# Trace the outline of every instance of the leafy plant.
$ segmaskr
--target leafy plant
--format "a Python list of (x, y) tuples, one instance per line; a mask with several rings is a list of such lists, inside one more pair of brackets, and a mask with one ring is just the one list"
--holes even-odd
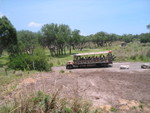
[(139, 108), (143, 109), (143, 105), (141, 104), (140, 103)]
[(113, 107), (111, 107), (110, 111), (115, 112), (117, 111), (117, 108)]
[(64, 73), (65, 71), (64, 70), (60, 70), (60, 73)]
[(49, 61), (48, 57), (45, 54), (44, 50), (41, 48), (36, 48), (33, 54), (31, 55), (25, 54), (21, 54), (14, 56), (10, 56), (10, 60), (9, 64), (8, 64), (10, 68), (17, 70), (31, 70), (46, 71), (50, 71), (52, 66), (52, 62), (51, 64), (47, 62)]

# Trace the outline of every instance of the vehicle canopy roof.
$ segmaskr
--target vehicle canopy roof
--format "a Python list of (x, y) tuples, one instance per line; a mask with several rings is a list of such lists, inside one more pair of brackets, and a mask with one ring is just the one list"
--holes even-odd
[(94, 55), (105, 54), (113, 52), (111, 51), (103, 51), (101, 52), (96, 52), (84, 53), (75, 54), (74, 56), (79, 56), (90, 55)]

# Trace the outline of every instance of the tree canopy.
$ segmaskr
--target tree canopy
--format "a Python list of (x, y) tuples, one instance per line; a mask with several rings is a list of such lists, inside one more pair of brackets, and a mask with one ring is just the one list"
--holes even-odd
[(33, 54), (33, 52), (35, 48), (36, 45), (38, 45), (38, 34), (27, 30), (20, 30), (22, 31), (18, 31), (17, 34), (18, 41), (19, 49), (21, 52), (29, 54)]
[(65, 48), (67, 45), (67, 43), (71, 35), (71, 30), (68, 25), (63, 24), (57, 25), (59, 24), (50, 23), (52, 24), (47, 24), (42, 27), (41, 31), (43, 43), (48, 47), (50, 51), (52, 56), (55, 54), (56, 55), (58, 55), (66, 53)]
[(9, 20), (8, 20), (6, 16), (2, 16), (4, 17), (0, 18), (0, 57), (4, 49), (6, 49), (11, 53), (13, 53), (15, 51), (14, 48), (15, 50), (14, 45), (18, 44), (17, 43), (17, 39), (16, 30)]
[(147, 30), (148, 28), (150, 33), (150, 25), (149, 23), (146, 27), (147, 27)]

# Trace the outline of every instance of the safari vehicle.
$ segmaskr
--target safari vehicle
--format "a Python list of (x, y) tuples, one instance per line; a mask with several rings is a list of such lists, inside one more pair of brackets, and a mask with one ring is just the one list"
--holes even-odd
[(114, 56), (112, 55), (112, 51), (102, 51), (104, 52), (99, 52), (83, 53), (75, 54), (74, 56), (74, 60), (72, 61), (68, 61), (66, 65), (66, 69), (70, 69), (83, 67), (87, 67), (100, 66), (108, 66), (108, 65), (113, 63)]

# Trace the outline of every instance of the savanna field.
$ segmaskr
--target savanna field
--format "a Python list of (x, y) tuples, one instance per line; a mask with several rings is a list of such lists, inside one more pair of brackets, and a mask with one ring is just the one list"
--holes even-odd
[[(100, 71), (104, 76), (118, 76), (120, 72), (114, 75), (106, 69), (96, 69), (92, 70), (90, 69), (74, 70), (67, 70), (63, 67), (65, 66), (66, 62), (73, 59), (73, 53), (82, 53), (95, 52), (111, 50), (116, 57), (115, 62), (132, 62), (130, 63), (139, 62), (150, 62), (150, 47), (149, 43), (143, 44), (138, 41), (128, 43), (126, 47), (121, 47), (121, 42), (118, 41), (113, 43), (111, 47), (102, 47), (94, 48), (88, 49), (90, 48), (85, 48), (81, 51), (77, 49), (72, 51), (72, 55), (69, 54), (57, 56), (50, 56), (48, 49), (43, 49), (48, 59), (48, 62), (53, 64), (52, 66), (58, 68), (52, 68), (51, 71), (53, 72), (49, 72), (45, 75), (40, 72), (36, 71), (22, 70), (22, 71), (10, 69), (7, 65), (9, 61), (8, 53), (5, 50), (1, 58), (1, 66), (0, 71), (1, 69), (0, 77), (1, 77), (0, 81), (1, 99), (1, 112), (46, 112), (53, 111), (58, 112), (60, 111), (69, 113), (78, 111), (82, 113), (83, 112), (91, 112), (95, 113), (104, 112), (120, 112), (124, 111), (128, 112), (132, 111), (133, 112), (140, 112), (148, 110), (149, 104), (138, 101), (130, 99), (119, 100), (119, 103), (123, 101), (128, 104), (125, 106), (120, 106), (128, 109), (123, 110), (119, 107), (117, 107), (117, 98), (111, 102), (111, 105), (104, 103), (98, 106), (94, 99), (95, 97), (97, 101), (101, 96), (102, 100), (104, 97), (102, 96), (104, 92), (100, 92), (102, 93), (100, 97), (95, 96), (91, 97), (93, 95), (83, 96), (81, 89), (76, 90), (77, 84), (69, 77), (71, 76), (73, 77), (81, 75), (86, 77), (84, 70), (88, 71), (88, 75), (94, 75), (90, 77), (97, 78), (99, 76), (95, 74)], [(70, 87), (72, 90), (67, 92), (71, 94), (69, 96), (63, 93), (67, 91), (61, 88), (63, 84), (69, 84), (72, 82)], [(50, 85), (52, 85), (55, 80), (53, 82), (53, 79), (57, 80), (60, 76), (62, 84), (60, 83), (54, 87)], [(81, 85), (77, 87), (81, 88), (87, 86), (88, 82), (84, 79), (83, 83), (85, 82), (86, 85), (77, 83)], [(18, 93), (19, 87), (23, 87), (26, 92), (20, 91), (22, 93)], [(15, 97), (17, 93), (21, 96), (21, 101), (18, 100), (20, 97)], [(142, 74), (145, 73), (144, 77), (146, 74), (149, 76), (148, 72), (138, 72)], [(95, 87), (91, 85), (96, 83), (90, 81), (91, 87)], [(90, 93), (95, 92), (87, 88)], [(54, 91), (47, 91), (50, 87)], [(23, 86), (20, 86), (20, 83), (27, 84)], [(68, 82), (64, 82), (67, 76)], [(34, 92), (30, 91), (30, 89), (34, 89)], [(93, 109), (93, 104), (97, 107)], [(132, 108), (129, 104), (133, 103)], [(40, 83), (43, 86), (38, 87)], [(106, 85), (102, 87), (110, 87)], [(137, 75), (138, 78), (142, 75)], [(102, 84), (107, 84), (106, 81)], [(130, 78), (131, 74), (128, 74), (130, 79)], [(52, 80), (52, 81), (48, 81), (48, 79)], [(143, 82), (147, 82), (144, 79)], [(116, 91), (116, 94), (118, 90), (114, 89)], [(32, 87), (37, 84), (34, 88)], [(14, 100), (14, 98), (19, 98), (17, 99)], [(68, 98), (67, 100), (63, 98)], [(122, 74), (123, 75), (127, 77), (126, 75)], [(134, 97), (137, 94), (135, 93)], [(54, 108), (50, 107), (54, 106)], [(90, 80), (90, 78), (87, 79)], [(59, 68), (60, 65), (60, 70)], [(105, 72), (102, 71), (107, 71)], [(97, 86), (100, 87), (102, 86)]]
[[(150, 62), (150, 33), (143, 33), (135, 35), (129, 34), (118, 35), (113, 33), (109, 33), (101, 31), (87, 36), (81, 34), (80, 30), (74, 29), (73, 31), (67, 24), (57, 24), (53, 23), (49, 24), (44, 24), (38, 32), (34, 32), (27, 30), (23, 30), (17, 31), (15, 28), (6, 16), (0, 16), (0, 113), (110, 113), (114, 112), (119, 113), (150, 113), (150, 69), (142, 69), (141, 66), (146, 63), (148, 65)], [(105, 67), (85, 68), (66, 69), (66, 65), (67, 61), (73, 60), (75, 54), (80, 53), (101, 52), (104, 51), (112, 51), (113, 57), (113, 64)], [(121, 64), (129, 67), (125, 69), (120, 69)], [(149, 29), (150, 25), (146, 25), (147, 29)], [(92, 57), (96, 57), (95, 53)]]

